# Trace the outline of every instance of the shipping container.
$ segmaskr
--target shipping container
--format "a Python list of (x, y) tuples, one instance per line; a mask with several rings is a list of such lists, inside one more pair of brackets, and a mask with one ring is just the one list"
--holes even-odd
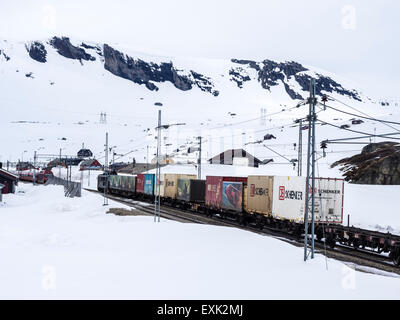
[(178, 179), (178, 184), (177, 199), (180, 200), (189, 202), (204, 203), (205, 199), (205, 180), (182, 179)]
[(144, 174), (137, 174), (136, 188), (136, 192), (142, 194), (144, 194), (145, 176)]
[[(301, 223), (304, 223), (306, 196), (306, 177), (274, 177), (273, 203), (272, 208), (272, 213), (275, 218), (289, 220)], [(343, 217), (344, 179), (315, 178), (315, 222), (343, 223)], [(311, 201), (309, 201), (310, 211), (309, 219), (311, 222)], [(312, 191), (310, 190), (310, 196)]]
[(306, 177), (275, 176), (274, 178), (272, 214), (274, 218), (300, 222), (304, 222), (305, 195), (306, 183)]
[(247, 181), (247, 177), (232, 177), (212, 176), (206, 176), (206, 196), (205, 200), (206, 204), (209, 208), (216, 209), (222, 209), (222, 189), (224, 181), (237, 182), (241, 182), (246, 185)]
[(273, 188), (274, 176), (248, 176), (247, 197), (247, 211), (250, 213), (258, 213), (264, 215), (272, 215), (273, 192)]
[(111, 175), (108, 177), (109, 187), (111, 189), (135, 193), (136, 181), (136, 177), (131, 175)]
[(159, 187), (160, 191), (159, 193), (158, 187), (158, 183), (156, 177), (155, 178), (155, 194), (158, 196), (160, 192), (161, 197), (165, 196), (164, 195), (164, 180), (165, 176), (166, 175), (162, 174), (160, 176), (160, 180)]
[(155, 176), (154, 174), (145, 174), (144, 177), (144, 193), (148, 195), (153, 196), (154, 194)]
[(343, 222), (344, 180), (343, 179), (325, 178), (317, 178), (315, 182), (315, 221), (319, 222), (333, 223), (342, 224)]
[(243, 184), (242, 182), (238, 182), (224, 181), (222, 185), (222, 208), (228, 210), (240, 212), (243, 210)]
[(185, 179), (183, 178), (190, 179), (196, 179), (196, 175), (180, 174), (165, 174), (164, 177), (164, 195), (162, 195), (166, 198), (176, 199), (177, 197), (178, 183), (178, 179)]

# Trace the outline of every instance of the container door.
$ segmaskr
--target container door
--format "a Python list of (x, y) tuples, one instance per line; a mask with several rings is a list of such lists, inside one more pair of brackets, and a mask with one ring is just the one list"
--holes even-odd
[(222, 185), (222, 208), (229, 210), (240, 212), (242, 211), (243, 205), (243, 183), (239, 182), (230, 182), (224, 181)]

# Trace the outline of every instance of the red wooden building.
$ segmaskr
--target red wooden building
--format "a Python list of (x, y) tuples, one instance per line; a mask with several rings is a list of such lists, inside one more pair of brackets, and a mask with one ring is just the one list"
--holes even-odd
[(15, 186), (17, 185), (18, 181), (18, 176), (8, 171), (3, 169), (0, 166), (0, 184), (3, 184), (4, 186), (2, 190), (2, 194), (14, 193), (15, 191)]

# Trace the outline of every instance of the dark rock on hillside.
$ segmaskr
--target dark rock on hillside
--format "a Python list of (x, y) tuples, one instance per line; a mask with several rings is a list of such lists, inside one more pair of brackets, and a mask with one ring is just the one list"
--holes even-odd
[(346, 158), (338, 161), (333, 164), (332, 167), (341, 166), (340, 170), (342, 171), (346, 181), (357, 184), (391, 185), (400, 185), (400, 144), (392, 142), (382, 142), (368, 145), (364, 147), (361, 153), (352, 157)]
[(170, 82), (177, 88), (184, 91), (191, 90), (193, 85), (197, 85), (201, 90), (209, 92), (217, 96), (219, 92), (214, 90), (210, 79), (193, 71), (191, 71), (190, 75), (180, 75), (172, 62), (158, 64), (150, 62), (146, 62), (140, 59), (135, 59), (125, 55), (106, 44), (105, 43), (103, 52), (105, 61), (104, 65), (105, 69), (117, 76), (130, 80), (138, 84), (143, 84), (151, 91), (159, 89), (155, 83)]
[(44, 45), (41, 43), (37, 41), (25, 46), (29, 54), (29, 55), (32, 59), (42, 63), (44, 63), (48, 60), (46, 60), (47, 52)]
[(80, 61), (83, 60), (90, 61), (94, 61), (96, 57), (94, 57), (89, 54), (83, 49), (72, 45), (69, 38), (67, 37), (57, 38), (59, 37), (54, 37), (50, 40), (50, 44), (56, 49), (57, 49), (58, 53), (63, 56), (70, 59), (75, 59)]
[(210, 78), (209, 78), (194, 71), (191, 71), (191, 74), (194, 80), (194, 83), (203, 91), (208, 92), (214, 95), (214, 96), (218, 96), (219, 95), (219, 91), (215, 90)]
[(172, 63), (161, 63), (160, 65), (153, 63), (148, 63), (139, 59), (136, 60), (114, 49), (106, 44), (104, 44), (104, 53), (105, 63), (104, 65), (105, 69), (117, 76), (130, 80), (138, 84), (144, 84), (150, 90), (158, 90), (158, 88), (153, 82), (162, 82), (169, 81), (174, 84), (174, 86), (181, 90), (190, 90), (192, 87), (190, 80), (186, 77), (178, 75), (177, 70), (174, 68)]
[(83, 42), (80, 46), (86, 49), (90, 49), (95, 50), (98, 55), (103, 56), (102, 50), (101, 47), (97, 46), (92, 46), (84, 43)]
[(7, 61), (11, 60), (10, 59), (10, 58), (4, 51), (0, 50), (0, 55), (4, 55), (3, 56), (6, 60)]
[[(309, 91), (309, 88), (311, 77), (303, 72), (308, 71), (308, 69), (295, 61), (280, 63), (269, 60), (265, 60), (262, 62), (257, 62), (249, 60), (242, 60), (232, 59), (231, 62), (256, 70), (258, 76), (258, 80), (264, 89), (270, 90), (272, 86), (276, 86), (281, 83), (283, 84), (288, 95), (293, 99), (303, 99), (304, 97), (293, 89), (289, 83), (292, 79), (299, 84), (303, 91)], [(328, 77), (318, 74), (318, 78), (316, 80), (316, 95), (323, 96), (323, 91), (331, 93), (333, 92), (350, 97), (356, 100), (361, 101), (358, 94), (355, 90), (346, 90), (338, 83)], [(230, 71), (231, 80), (235, 81), (241, 86), (243, 82), (237, 82), (238, 78), (237, 73), (242, 74), (243, 67), (239, 67)]]
[(250, 81), (251, 79), (244, 69), (240, 67), (239, 67), (235, 69), (231, 69), (229, 72), (230, 77), (231, 75), (231, 81), (237, 82), (236, 83), (239, 88), (243, 88), (243, 83), (247, 81)]

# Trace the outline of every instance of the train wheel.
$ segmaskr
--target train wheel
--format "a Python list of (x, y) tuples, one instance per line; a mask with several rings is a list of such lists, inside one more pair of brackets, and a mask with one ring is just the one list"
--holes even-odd
[(358, 239), (354, 239), (353, 242), (353, 246), (356, 251), (359, 247), (359, 243)]
[(390, 254), (391, 259), (392, 257), (393, 262), (396, 266), (400, 266), (400, 247), (396, 247), (398, 248), (393, 249)]

